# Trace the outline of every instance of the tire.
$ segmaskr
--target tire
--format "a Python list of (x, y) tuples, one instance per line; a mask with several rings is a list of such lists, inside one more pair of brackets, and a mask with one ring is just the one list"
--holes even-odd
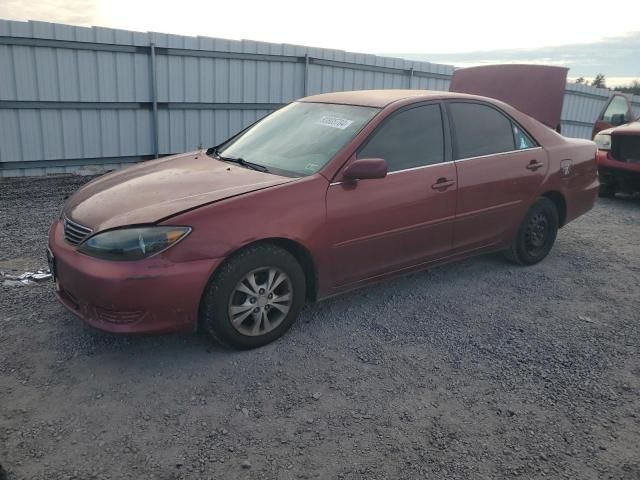
[(226, 345), (241, 349), (257, 348), (275, 340), (284, 334), (295, 321), (305, 301), (306, 295), (306, 281), (304, 271), (293, 255), (283, 249), (271, 244), (259, 244), (242, 250), (225, 261), (213, 275), (204, 293), (200, 311), (200, 326), (215, 339)]
[(599, 189), (599, 197), (604, 198), (612, 198), (615, 196), (616, 192), (616, 184), (601, 183)]
[(514, 263), (522, 265), (533, 265), (544, 259), (550, 251), (556, 239), (559, 221), (558, 211), (554, 203), (549, 198), (539, 197), (529, 209), (520, 225), (509, 249), (505, 252), (505, 256)]

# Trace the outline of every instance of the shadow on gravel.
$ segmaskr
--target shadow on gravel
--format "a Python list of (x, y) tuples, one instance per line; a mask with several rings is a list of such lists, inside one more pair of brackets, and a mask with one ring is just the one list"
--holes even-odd
[(137, 358), (161, 356), (173, 359), (204, 352), (225, 351), (224, 347), (215, 344), (207, 339), (204, 335), (193, 333), (182, 333), (159, 335), (120, 335), (96, 330), (84, 325), (75, 316), (63, 310), (58, 317), (65, 322), (62, 328), (56, 329), (55, 338), (56, 351), (66, 360), (78, 357), (91, 357), (116, 353), (121, 356), (135, 355)]
[(605, 204), (608, 206), (625, 205), (625, 206), (629, 205), (631, 206), (633, 205), (640, 206), (640, 194), (631, 195), (621, 194), (616, 194), (616, 196), (612, 198), (599, 198), (597, 202)]
[[(398, 312), (395, 322), (386, 326), (385, 330), (394, 332), (395, 339), (412, 329), (416, 309), (433, 314), (431, 321), (438, 319), (438, 307), (444, 300), (452, 314), (459, 310), (448, 302), (448, 288), (453, 283), (469, 283), (479, 275), (502, 276), (517, 268), (497, 253), (482, 256), (386, 280), (316, 303), (307, 304), (289, 332), (275, 343), (256, 350), (263, 351), (273, 348), (284, 349), (294, 349), (296, 343), (314, 343), (327, 336), (329, 330), (345, 337), (357, 333), (361, 327), (379, 323), (381, 319), (371, 314), (376, 312), (383, 316)], [(55, 332), (55, 344), (60, 356), (66, 359), (114, 354), (144, 358), (145, 363), (152, 363), (154, 359), (171, 359), (177, 362), (201, 361), (203, 354), (215, 357), (227, 357), (243, 353), (212, 340), (203, 332), (150, 335), (141, 334), (131, 335), (112, 334), (89, 327), (58, 305), (53, 312), (46, 314), (50, 321), (63, 323)], [(449, 330), (460, 322), (450, 319)], [(397, 309), (398, 305), (403, 305), (404, 313)]]

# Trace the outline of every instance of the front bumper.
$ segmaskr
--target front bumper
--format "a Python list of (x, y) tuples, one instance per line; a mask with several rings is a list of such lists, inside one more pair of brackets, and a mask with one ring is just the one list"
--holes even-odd
[(92, 327), (115, 333), (161, 333), (192, 329), (197, 325), (198, 310), (201, 296), (211, 275), (221, 260), (212, 259), (176, 263), (169, 260), (161, 254), (144, 260), (127, 262), (116, 262), (97, 259), (77, 252), (75, 247), (67, 243), (63, 237), (63, 224), (58, 220), (51, 228), (49, 235), (49, 249), (54, 256), (57, 281), (57, 295), (62, 304)]
[(600, 181), (604, 184), (614, 184), (626, 189), (636, 191), (640, 190), (640, 163), (625, 162), (617, 160), (611, 157), (610, 153), (606, 151), (598, 150), (597, 159)]

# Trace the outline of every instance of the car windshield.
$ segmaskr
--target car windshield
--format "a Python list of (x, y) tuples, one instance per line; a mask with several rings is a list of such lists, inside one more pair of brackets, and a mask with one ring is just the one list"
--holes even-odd
[(294, 102), (271, 114), (226, 144), (222, 145), (217, 152), (220, 156), (232, 159), (239, 159), (266, 167), (270, 172), (287, 175), (306, 176), (317, 172), (380, 111), (376, 108), (346, 105), (300, 102)]

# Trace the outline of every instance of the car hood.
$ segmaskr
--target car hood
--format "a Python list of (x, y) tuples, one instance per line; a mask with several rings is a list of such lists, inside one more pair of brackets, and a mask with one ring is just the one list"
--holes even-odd
[(560, 125), (560, 121), (566, 84), (568, 68), (542, 65), (523, 65), (510, 64), (506, 65), (490, 65), (466, 68), (455, 70), (450, 85), (451, 92), (479, 95), (496, 99), (504, 102), (554, 129)]
[(640, 121), (635, 121), (626, 124), (614, 127), (599, 131), (598, 134), (606, 134), (623, 135), (640, 136)]
[(296, 178), (284, 177), (252, 170), (214, 159), (200, 151), (146, 162), (99, 177), (81, 188), (69, 198), (64, 208), (64, 214), (72, 220), (96, 231), (127, 225), (153, 223), (181, 212), (224, 199), (296, 180)]

